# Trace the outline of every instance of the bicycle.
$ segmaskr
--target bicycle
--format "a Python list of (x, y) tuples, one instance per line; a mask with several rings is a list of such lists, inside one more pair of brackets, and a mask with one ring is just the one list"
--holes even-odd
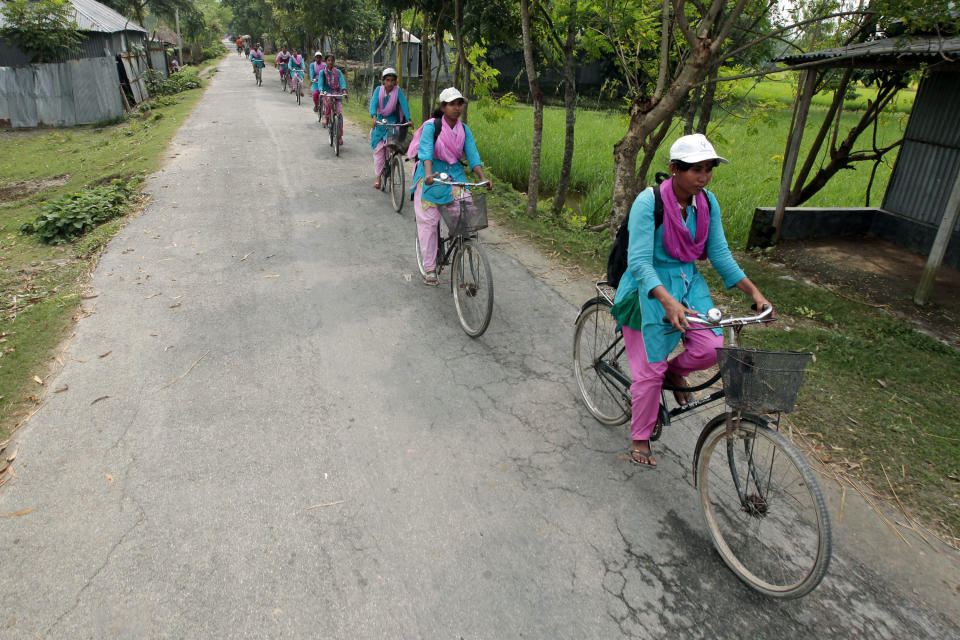
[[(694, 483), (698, 491), (704, 519), (716, 551), (735, 575), (750, 587), (770, 597), (787, 599), (803, 597), (819, 585), (830, 563), (832, 544), (830, 521), (822, 490), (813, 470), (793, 444), (779, 432), (780, 413), (792, 411), (809, 353), (755, 351), (738, 347), (740, 330), (747, 325), (771, 322), (773, 309), (769, 308), (755, 316), (726, 319), (714, 308), (706, 316), (688, 317), (692, 330), (723, 328), (728, 335), (728, 346), (718, 349), (718, 372), (704, 383), (682, 388), (663, 382), (658, 420), (650, 441), (657, 440), (673, 418), (723, 399), (729, 409), (708, 421), (701, 430), (693, 455)], [(602, 423), (611, 426), (626, 423), (631, 413), (630, 377), (621, 330), (610, 312), (613, 303), (606, 281), (596, 284), (599, 295), (583, 304), (576, 323), (573, 354), (578, 388), (590, 413)], [(724, 388), (667, 411), (666, 392), (679, 391), (693, 393), (713, 386), (720, 379)]]
[(254, 68), (255, 79), (257, 86), (262, 86), (262, 70), (264, 65), (262, 60), (256, 60), (252, 63)]
[(303, 81), (299, 73), (294, 70), (287, 73), (291, 76), (291, 80), (293, 87), (293, 92), (296, 96), (296, 100), (298, 107), (301, 103)]
[(405, 172), (403, 164), (406, 160), (405, 149), (402, 145), (405, 132), (401, 132), (402, 128), (410, 126), (411, 122), (391, 124), (385, 121), (377, 121), (377, 125), (395, 129), (396, 135), (388, 136), (386, 143), (388, 150), (385, 168), (380, 177), (381, 191), (385, 192), (389, 189), (393, 206), (397, 213), (401, 213), (405, 198)]
[(278, 66), (280, 74), (281, 90), (286, 92), (288, 85), (288, 74), (286, 70), (286, 64), (281, 62)]
[[(328, 124), (330, 139), (330, 145), (334, 147), (335, 155), (339, 157), (339, 152), (341, 143), (343, 124), (342, 114), (338, 112), (334, 105), (331, 105), (331, 112)], [(322, 93), (320, 98), (325, 98), (342, 99), (348, 95), (344, 93), (338, 94), (326, 93)], [(324, 109), (322, 108), (317, 110), (319, 119), (322, 123), (322, 113)]]
[[(479, 337), (487, 330), (492, 314), (494, 289), (490, 265), (478, 237), (478, 231), (487, 227), (486, 194), (465, 192), (448, 205), (438, 205), (443, 221), (449, 231), (444, 238), (438, 222), (438, 246), (436, 268), (438, 278), (445, 266), (452, 266), (451, 288), (457, 313), (462, 328), (469, 337)], [(434, 184), (443, 184), (467, 190), (489, 184), (489, 180), (477, 183), (451, 181), (449, 175), (442, 173), (434, 180)], [(417, 263), (422, 277), (427, 274), (423, 264), (419, 235), (417, 235), (416, 244)]]

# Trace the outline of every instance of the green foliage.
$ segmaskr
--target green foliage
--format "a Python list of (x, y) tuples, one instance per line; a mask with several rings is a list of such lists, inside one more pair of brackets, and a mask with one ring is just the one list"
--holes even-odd
[(124, 213), (128, 202), (138, 191), (140, 181), (136, 178), (128, 182), (113, 180), (110, 185), (93, 188), (62, 196), (44, 205), (36, 219), (21, 226), (19, 231), (26, 235), (33, 234), (46, 244), (55, 245), (65, 243), (106, 221), (118, 217)]
[(167, 78), (163, 78), (163, 74), (159, 70), (149, 69), (144, 73), (144, 79), (150, 96), (162, 96), (175, 94), (186, 90), (200, 87), (201, 83), (197, 70), (193, 67), (182, 67), (180, 71), (170, 74)]
[(481, 98), (491, 96), (492, 92), (497, 88), (498, 84), (497, 76), (501, 75), (500, 71), (487, 64), (485, 57), (487, 51), (485, 42), (481, 40), (466, 46), (465, 56), (471, 67), (472, 91)]
[(72, 5), (66, 0), (8, 0), (0, 12), (6, 24), (0, 31), (0, 35), (9, 39), (23, 52), (34, 54), (33, 62), (49, 62), (75, 53), (84, 37), (79, 31), (74, 20)]
[(477, 102), (480, 113), (484, 120), (491, 124), (495, 124), (504, 118), (512, 119), (512, 112), (509, 108), (517, 103), (518, 99), (511, 91), (499, 97), (483, 97)]
[(220, 40), (202, 48), (201, 52), (200, 61), (217, 58), (228, 52), (227, 48)]

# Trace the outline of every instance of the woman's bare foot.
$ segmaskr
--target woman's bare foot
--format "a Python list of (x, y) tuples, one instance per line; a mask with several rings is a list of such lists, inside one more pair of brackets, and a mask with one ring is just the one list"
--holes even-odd
[(637, 465), (653, 468), (658, 467), (657, 462), (652, 453), (649, 440), (632, 440), (631, 448), (629, 455), (632, 462)]
[(381, 182), (379, 179), (374, 183), (373, 188), (378, 190), (381, 189)]

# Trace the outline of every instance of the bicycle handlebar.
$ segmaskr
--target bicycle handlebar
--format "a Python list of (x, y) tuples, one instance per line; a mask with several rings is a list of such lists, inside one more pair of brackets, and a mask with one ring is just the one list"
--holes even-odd
[(393, 127), (400, 128), (398, 127), (411, 126), (412, 124), (412, 120), (404, 123), (390, 123), (386, 121), (377, 121), (377, 126), (382, 126)]
[(347, 97), (348, 94), (336, 94), (321, 92), (320, 95), (326, 97), (336, 98), (340, 98)]
[(469, 187), (478, 187), (485, 186), (490, 183), (489, 179), (478, 183), (453, 181), (450, 178), (449, 174), (441, 173), (437, 176), (433, 178), (433, 184), (438, 184), (450, 186)]
[(722, 318), (722, 313), (719, 309), (715, 308), (710, 309), (706, 315), (702, 314), (698, 314), (695, 316), (687, 316), (688, 322), (701, 326), (689, 328), (694, 330), (743, 326), (751, 324), (757, 324), (770, 322), (776, 319), (772, 315), (774, 311), (773, 306), (765, 306), (757, 315), (751, 316), (727, 318)]

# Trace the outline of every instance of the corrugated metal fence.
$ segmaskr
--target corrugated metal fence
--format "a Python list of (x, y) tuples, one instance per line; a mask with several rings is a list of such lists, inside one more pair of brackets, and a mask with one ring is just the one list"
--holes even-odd
[(68, 126), (93, 123), (119, 116), (124, 112), (116, 63), (112, 58), (104, 57), (69, 61), (55, 64), (34, 64), (13, 68), (0, 66), (0, 126), (9, 126), (14, 128), (44, 126)]
[[(943, 71), (932, 73), (921, 82), (906, 132), (903, 146), (899, 153), (883, 202), (883, 209), (921, 223), (937, 227), (942, 219), (954, 178), (960, 170), (960, 99), (960, 72)], [(960, 220), (953, 230), (960, 233)]]

